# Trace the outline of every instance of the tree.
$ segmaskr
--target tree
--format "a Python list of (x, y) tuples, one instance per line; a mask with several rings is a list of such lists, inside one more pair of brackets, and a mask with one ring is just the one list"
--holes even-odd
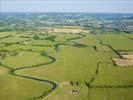
[(39, 37), (36, 33), (33, 38), (33, 39), (38, 40), (39, 38)]

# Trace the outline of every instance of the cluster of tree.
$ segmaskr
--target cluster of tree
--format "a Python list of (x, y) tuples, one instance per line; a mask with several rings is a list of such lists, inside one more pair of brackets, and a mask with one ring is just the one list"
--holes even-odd
[(41, 38), (36, 34), (33, 36), (33, 39), (38, 40)]
[(75, 86), (74, 85), (78, 86), (82, 83), (81, 82), (77, 81), (71, 81), (70, 79), (70, 82), (71, 86)]
[(18, 52), (17, 51), (13, 51), (9, 52), (11, 51), (1, 50), (3, 52), (0, 52), (0, 57), (1, 55), (2, 59), (6, 58), (8, 56), (14, 56), (18, 55)]
[(115, 87), (120, 88), (132, 88), (133, 86), (133, 85), (114, 85), (116, 86), (107, 85), (95, 86), (92, 85), (91, 87), (95, 88), (93, 87), (98, 88), (117, 88)]
[(52, 35), (45, 38), (47, 40), (54, 41), (56, 37), (55, 35)]
[(49, 89), (49, 90), (43, 92), (43, 94), (39, 95), (41, 96), (35, 97), (34, 96), (33, 100), (39, 100), (45, 97), (50, 94), (51, 91), (52, 93), (53, 89)]
[(2, 28), (1, 30), (0, 28), (0, 32), (7, 32), (14, 31), (14, 29), (10, 28)]
[(88, 47), (84, 44), (78, 43), (75, 43), (74, 46), (79, 47)]
[(43, 35), (47, 37), (43, 38), (41, 37), (37, 34), (36, 33), (33, 37), (33, 39), (38, 40), (47, 40), (54, 41), (56, 37), (55, 35)]

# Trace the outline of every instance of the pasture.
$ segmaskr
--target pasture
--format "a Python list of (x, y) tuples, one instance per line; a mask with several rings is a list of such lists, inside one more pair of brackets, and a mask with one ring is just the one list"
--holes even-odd
[[(117, 99), (126, 100), (133, 100), (133, 65), (127, 66), (121, 66), (116, 64), (113, 60), (114, 58), (121, 59), (126, 59), (122, 57), (129, 57), (128, 53), (129, 54), (133, 54), (133, 42), (132, 35), (124, 33), (120, 34), (93, 34), (82, 32), (80, 28), (73, 32), (73, 28), (66, 30), (67, 28), (62, 30), (56, 29), (54, 35), (48, 34), (36, 34), (38, 38), (34, 38), (34, 35), (30, 34), (26, 37), (24, 33), (6, 33), (0, 32), (0, 85), (0, 100), (119, 100)], [(68, 32), (72, 32), (73, 34), (71, 34)], [(11, 34), (13, 36), (7, 36)]]

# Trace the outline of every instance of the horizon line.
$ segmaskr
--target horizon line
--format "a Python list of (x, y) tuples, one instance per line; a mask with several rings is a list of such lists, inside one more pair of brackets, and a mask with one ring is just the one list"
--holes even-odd
[(60, 12), (55, 11), (51, 12), (51, 11), (40, 12), (30, 11), (32, 12), (26, 11), (16, 11), (18, 12), (14, 11), (8, 11), (10, 12), (5, 11), (1, 11), (0, 13), (94, 13), (95, 14), (96, 13), (103, 14), (101, 13), (106, 14), (104, 13), (109, 14), (133, 14), (133, 12), (72, 12), (74, 11), (70, 12), (62, 12), (58, 11)]

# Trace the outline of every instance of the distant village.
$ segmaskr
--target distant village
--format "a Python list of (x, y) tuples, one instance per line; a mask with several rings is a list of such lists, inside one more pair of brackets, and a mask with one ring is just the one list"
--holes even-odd
[(131, 14), (111, 14), (113, 15), (107, 14), (94, 14), (84, 13), (86, 14), (78, 13), (63, 13), (65, 14), (59, 13), (53, 13), (55, 14), (47, 13), (40, 14), (32, 13), (25, 13), (21, 14), (17, 13), (12, 14), (8, 13), (2, 13), (0, 17), (0, 30), (1, 32), (6, 31), (12, 31), (14, 30), (21, 31), (38, 30), (42, 32), (46, 32), (51, 33), (54, 31), (52, 28), (62, 28), (62, 26), (79, 26), (86, 30), (95, 30), (93, 29), (100, 30), (104, 30), (108, 31), (109, 30), (118, 31), (122, 31), (126, 32), (131, 33), (133, 32), (133, 15)]

